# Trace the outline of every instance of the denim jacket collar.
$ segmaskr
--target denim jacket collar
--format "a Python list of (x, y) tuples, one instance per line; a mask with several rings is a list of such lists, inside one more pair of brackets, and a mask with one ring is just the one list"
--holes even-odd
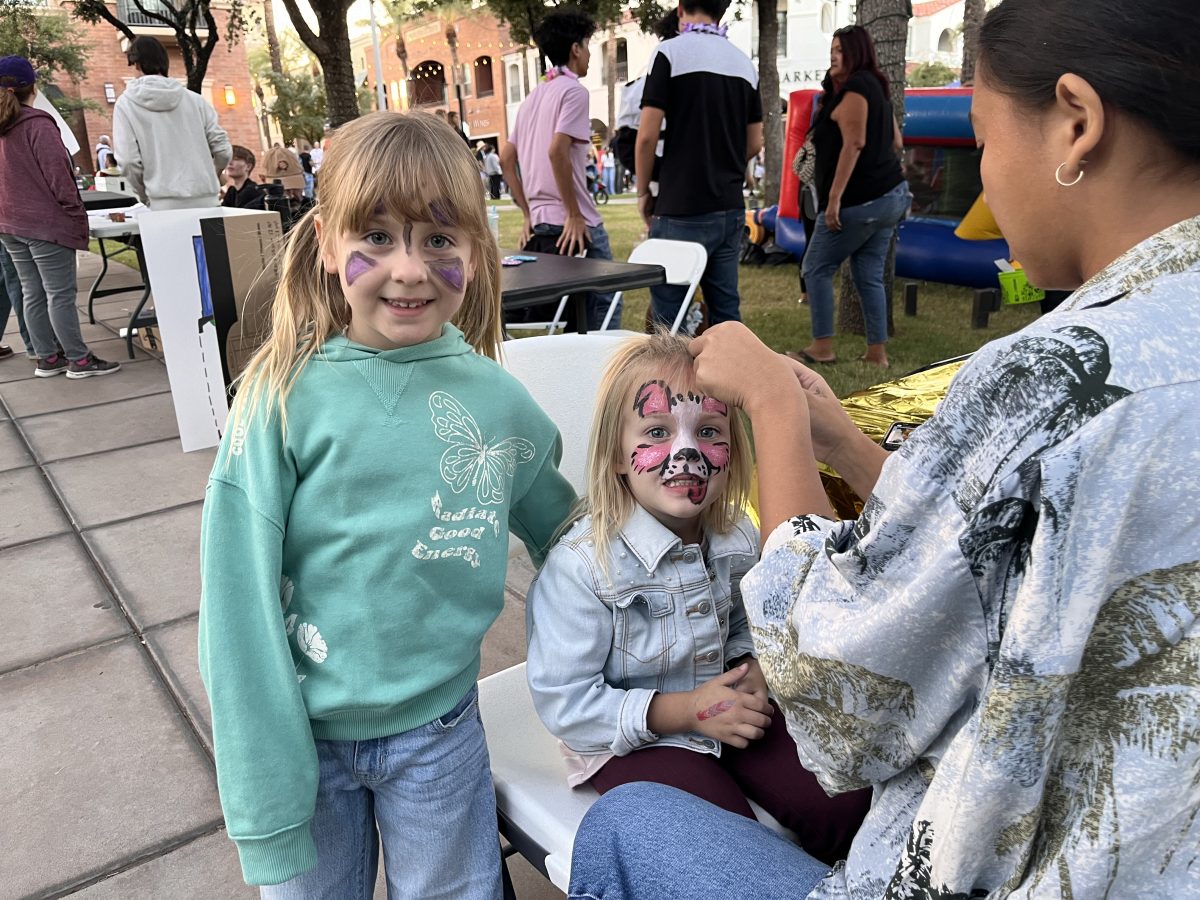
[[(634, 504), (633, 512), (618, 532), (622, 541), (649, 572), (653, 573), (665, 555), (673, 549), (683, 547), (683, 540), (656, 519), (638, 504)], [(744, 531), (741, 525), (737, 524), (729, 531), (723, 534), (708, 534), (708, 555), (709, 560), (732, 555), (754, 555), (758, 549), (751, 536)]]

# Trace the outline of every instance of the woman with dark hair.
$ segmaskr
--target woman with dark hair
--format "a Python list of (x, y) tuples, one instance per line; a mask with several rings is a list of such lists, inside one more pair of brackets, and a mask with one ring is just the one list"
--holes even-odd
[[(874, 786), (874, 802), (845, 862), (832, 871), (766, 830), (658, 786), (624, 786), (594, 805), (574, 842), (573, 897), (900, 897), (1200, 897), (1200, 421), (1200, 381), (1195, 349), (1200, 313), (1200, 8), (1193, 0), (1005, 0), (984, 19), (972, 111), (988, 204), (1033, 283), (1074, 292), (1057, 308), (1020, 331), (983, 347), (959, 372), (937, 412), (891, 456), (855, 429), (821, 378), (769, 351), (740, 324), (717, 325), (695, 342), (700, 390), (738, 402), (752, 419), (759, 471), (764, 553), (740, 585), (761, 666), (805, 764), (831, 793)], [(867, 502), (858, 521), (835, 521), (820, 487), (816, 459), (835, 467)]]
[[(73, 166), (52, 116), (32, 107), (37, 92), (35, 71), (25, 57), (10, 56), (0, 59), (0, 243), (10, 257), (19, 279), (24, 318), (37, 359), (34, 375), (46, 378), (64, 373), (71, 379), (111, 374), (121, 366), (95, 357), (84, 341), (76, 308), (76, 250), (88, 250), (88, 218), (75, 182)], [(10, 276), (3, 276), (6, 287)]]
[(813, 341), (794, 357), (810, 363), (835, 363), (833, 276), (848, 257), (861, 301), (866, 326), (867, 348), (863, 361), (887, 367), (887, 302), (884, 284), (884, 265), (894, 229), (908, 211), (911, 199), (900, 165), (901, 136), (889, 96), (889, 83), (879, 66), (871, 36), (863, 26), (853, 25), (837, 30), (832, 38), (829, 84), (819, 101), (820, 108), (810, 133), (815, 151), (815, 179), (818, 207), (813, 236), (802, 261), (802, 275), (810, 301)]

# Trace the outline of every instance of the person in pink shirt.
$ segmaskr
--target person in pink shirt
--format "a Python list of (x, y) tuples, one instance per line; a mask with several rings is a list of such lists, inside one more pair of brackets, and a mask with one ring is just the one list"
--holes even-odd
[[(522, 238), (525, 248), (575, 255), (585, 252), (589, 258), (613, 259), (608, 235), (586, 185), (586, 167), (591, 133), (588, 90), (578, 80), (587, 74), (590, 59), (589, 40), (596, 27), (590, 16), (572, 9), (548, 13), (534, 29), (533, 40), (552, 65), (545, 77), (520, 106), (514, 127), (500, 154), (501, 168), (514, 200), (525, 216)], [(611, 303), (612, 293), (592, 294), (588, 306), (588, 329), (600, 329)], [(621, 311), (618, 305), (607, 327), (619, 329)]]

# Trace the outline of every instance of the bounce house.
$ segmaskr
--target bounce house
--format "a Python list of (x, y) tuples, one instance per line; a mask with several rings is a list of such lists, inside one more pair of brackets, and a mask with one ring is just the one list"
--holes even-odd
[[(1009, 247), (1003, 239), (965, 240), (954, 233), (981, 193), (978, 151), (969, 118), (972, 90), (968, 88), (913, 88), (905, 91), (905, 118), (902, 129), (907, 180), (913, 196), (912, 215), (899, 226), (895, 273), (902, 278), (982, 288), (998, 288), (996, 259), (1010, 259)], [(790, 94), (781, 195), (777, 206), (754, 212), (755, 222), (774, 232), (775, 243), (798, 259), (804, 251), (805, 237), (798, 206), (798, 182), (790, 163), (801, 146), (814, 115), (819, 91), (805, 90)]]

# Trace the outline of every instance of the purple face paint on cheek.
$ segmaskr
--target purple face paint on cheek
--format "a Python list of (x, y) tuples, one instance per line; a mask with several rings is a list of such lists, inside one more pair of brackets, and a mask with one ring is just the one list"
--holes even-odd
[(428, 263), (429, 270), (453, 290), (457, 292), (464, 290), (465, 276), (463, 261), (455, 259)]
[(343, 272), (347, 286), (352, 286), (358, 277), (376, 267), (377, 263), (359, 251), (354, 251), (347, 257)]

